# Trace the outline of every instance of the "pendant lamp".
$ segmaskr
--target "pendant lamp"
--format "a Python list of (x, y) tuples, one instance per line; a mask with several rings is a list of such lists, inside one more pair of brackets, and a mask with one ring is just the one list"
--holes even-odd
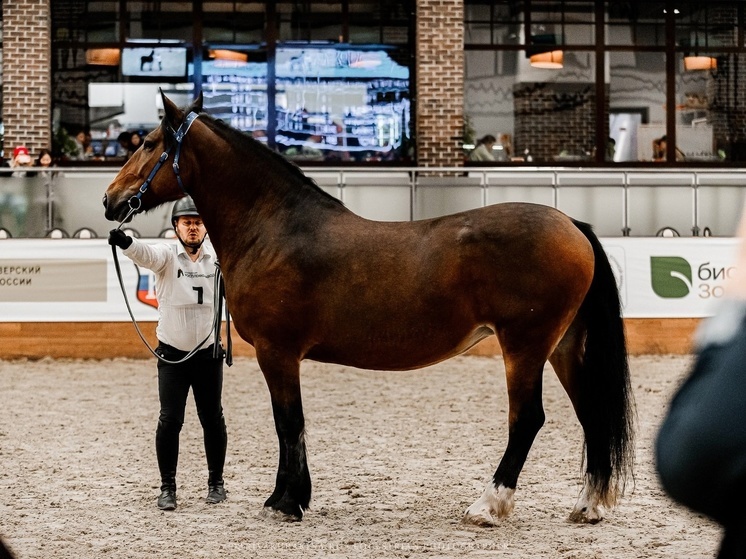
[(563, 66), (563, 50), (554, 50), (552, 51), (535, 54), (530, 57), (530, 64), (532, 67), (544, 69), (561, 69)]
[[(699, 34), (697, 21), (694, 21), (694, 28), (695, 37), (694, 48), (694, 52), (685, 54), (684, 59), (684, 67), (685, 71), (690, 71), (713, 70), (717, 68), (717, 60), (715, 57), (699, 54)], [(708, 14), (706, 6), (705, 9), (705, 49), (708, 45)]]
[[(559, 69), (563, 68), (564, 62), (564, 53), (562, 49), (558, 48), (557, 39), (555, 34), (549, 35), (532, 35), (532, 44), (541, 46), (531, 48), (534, 53), (530, 55), (529, 62), (532, 67), (543, 69)], [(565, 45), (565, 35), (564, 22), (565, 8), (563, 0), (560, 9), (560, 45)]]

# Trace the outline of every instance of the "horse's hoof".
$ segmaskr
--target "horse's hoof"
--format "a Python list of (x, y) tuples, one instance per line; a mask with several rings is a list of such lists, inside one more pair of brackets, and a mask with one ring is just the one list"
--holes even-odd
[(602, 520), (605, 512), (597, 493), (589, 489), (590, 485), (586, 483), (581, 491), (578, 500), (569, 516), (569, 520), (575, 523), (596, 524)]
[(463, 518), (462, 522), (484, 527), (497, 525), (497, 519), (507, 517), (513, 509), (514, 503), (513, 497), (515, 490), (503, 486), (495, 487), (494, 483), (490, 483), (485, 490), (480, 498), (467, 509)]
[(478, 513), (471, 513), (467, 510), (462, 519), (462, 524), (469, 524), (484, 527), (495, 527), (497, 523), (492, 515), (487, 511), (482, 511)]
[(573, 510), (570, 514), (569, 521), (574, 523), (595, 524), (599, 523), (603, 518), (603, 513), (601, 507), (581, 507)]
[(302, 520), (302, 516), (291, 514), (286, 513), (279, 510), (274, 509), (270, 507), (264, 507), (260, 514), (260, 517), (275, 521), (284, 522), (299, 522)]

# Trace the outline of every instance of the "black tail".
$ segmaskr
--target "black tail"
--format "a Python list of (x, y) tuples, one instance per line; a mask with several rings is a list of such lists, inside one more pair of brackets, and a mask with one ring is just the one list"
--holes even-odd
[(614, 504), (617, 496), (623, 492), (627, 475), (632, 473), (634, 454), (633, 440), (634, 432), (633, 408), (624, 325), (621, 314), (621, 305), (617, 284), (606, 253), (590, 225), (575, 221), (575, 225), (581, 230), (591, 243), (595, 258), (594, 276), (589, 290), (579, 312), (586, 329), (585, 345), (580, 374), (580, 400), (585, 418), (584, 424), (587, 460), (586, 471), (603, 504), (610, 506)]

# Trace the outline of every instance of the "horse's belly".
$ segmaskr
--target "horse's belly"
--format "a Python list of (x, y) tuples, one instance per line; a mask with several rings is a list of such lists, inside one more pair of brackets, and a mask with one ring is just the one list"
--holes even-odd
[(489, 325), (480, 325), (461, 336), (453, 336), (446, 332), (433, 333), (414, 336), (404, 332), (377, 332), (341, 343), (344, 337), (339, 338), (330, 344), (320, 344), (308, 352), (307, 357), (319, 361), (337, 363), (367, 369), (390, 370), (410, 370), (434, 364), (464, 352), (483, 339), (495, 333)]

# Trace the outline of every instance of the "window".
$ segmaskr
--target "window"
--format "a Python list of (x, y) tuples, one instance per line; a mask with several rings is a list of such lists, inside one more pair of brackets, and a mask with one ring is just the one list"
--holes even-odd
[[(198, 88), (204, 92), (206, 111), (290, 155), (299, 147), (321, 150), (320, 161), (404, 160), (412, 143), (409, 73), (413, 62), (412, 1), (370, 0), (320, 1), (316, 0), (272, 1), (164, 0), (159, 2), (52, 0), (54, 145), (57, 155), (79, 158), (71, 137), (82, 131), (96, 158), (122, 158), (127, 151), (117, 146), (119, 134), (144, 132), (156, 126), (159, 118), (159, 87), (185, 106)], [(323, 142), (307, 140), (321, 131)], [(287, 125), (292, 121), (299, 129), (288, 130)]]
[[(529, 159), (535, 164), (581, 160), (594, 163), (688, 165), (722, 165), (746, 160), (746, 100), (742, 94), (746, 72), (746, 52), (744, 40), (744, 3), (735, 1), (617, 2), (596, 0), (578, 1), (565, 0), (483, 1), (465, 0), (465, 87), (464, 110), (469, 126), (464, 142), (466, 150), (482, 135), (491, 134), (504, 141), (493, 148), (498, 161), (517, 163)], [(666, 154), (654, 157), (653, 141), (665, 137)]]

